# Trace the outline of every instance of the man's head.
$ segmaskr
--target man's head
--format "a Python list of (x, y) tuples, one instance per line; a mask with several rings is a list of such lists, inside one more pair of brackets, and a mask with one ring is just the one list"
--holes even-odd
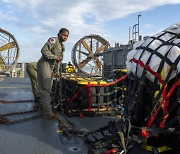
[(69, 30), (65, 28), (61, 28), (59, 31), (58, 36), (61, 41), (64, 42), (68, 39), (69, 34)]

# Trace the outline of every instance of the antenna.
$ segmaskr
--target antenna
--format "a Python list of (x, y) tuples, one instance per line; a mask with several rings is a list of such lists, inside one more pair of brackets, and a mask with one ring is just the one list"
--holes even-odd
[(140, 27), (139, 29), (140, 25), (139, 22), (140, 24), (139, 20), (141, 16), (139, 13), (138, 18), (138, 40), (139, 42), (139, 37)]
[(133, 29), (133, 35), (132, 33), (133, 37), (134, 38), (132, 38), (134, 42), (141, 40), (139, 39), (139, 35), (140, 27), (139, 29), (140, 25), (139, 27), (140, 23), (139, 25), (140, 21), (139, 23), (140, 19), (140, 16), (142, 15), (138, 15), (138, 23), (134, 25), (132, 31)]

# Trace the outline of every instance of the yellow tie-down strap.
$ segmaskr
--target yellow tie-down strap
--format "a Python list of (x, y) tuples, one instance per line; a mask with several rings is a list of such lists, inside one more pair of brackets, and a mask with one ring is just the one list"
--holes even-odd
[(100, 86), (105, 85), (108, 83), (106, 81), (100, 80), (96, 80), (96, 81), (90, 78), (75, 77), (71, 77), (66, 79), (71, 80), (78, 82), (77, 83), (77, 84), (82, 85), (89, 85), (98, 86), (99, 85)]
[(87, 84), (93, 85), (97, 85), (101, 86), (102, 85), (106, 85), (108, 83), (104, 81), (89, 81), (83, 80), (85, 81), (81, 80), (83, 81), (78, 81), (78, 84), (83, 85), (89, 85)]
[(153, 147), (148, 145), (147, 144), (145, 140), (144, 143), (143, 141), (141, 147), (146, 150), (149, 151), (154, 152), (155, 150), (155, 149), (160, 153), (166, 151), (171, 150), (173, 149), (167, 146), (163, 146), (158, 148), (157, 147)]
[(108, 82), (98, 79), (100, 80), (93, 80), (92, 78), (88, 78), (76, 77), (77, 76), (71, 77), (66, 77), (68, 76), (64, 77), (66, 76), (62, 77), (67, 80), (70, 80), (78, 82), (76, 83), (80, 85), (95, 86), (110, 86), (116, 84), (122, 80), (126, 79), (127, 77), (127, 75), (125, 75), (121, 77), (120, 78), (115, 80), (115, 81)]

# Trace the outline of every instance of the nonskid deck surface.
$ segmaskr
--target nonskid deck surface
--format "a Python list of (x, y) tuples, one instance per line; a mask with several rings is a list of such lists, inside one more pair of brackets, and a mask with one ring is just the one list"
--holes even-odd
[[(74, 153), (87, 153), (87, 146), (84, 142), (81, 137), (73, 136), (71, 140), (67, 140), (67, 138), (60, 133), (57, 132), (58, 127), (57, 126), (57, 121), (46, 120), (41, 117), (36, 119), (28, 121), (10, 125), (0, 125), (0, 134), (1, 138), (0, 145), (0, 153), (3, 154), (42, 154), (56, 154), (63, 153), (67, 154)], [(0, 100), (29, 100), (33, 99), (31, 88), (30, 80), (27, 78), (4, 78), (4, 80), (0, 82)], [(68, 119), (79, 128), (85, 128), (89, 130), (94, 130), (100, 126), (104, 126), (110, 118), (108, 117), (104, 118), (100, 117), (89, 117), (85, 118), (73, 117)], [(29, 103), (16, 103), (0, 104), (0, 114), (4, 114), (17, 111), (23, 111), (30, 110), (34, 106), (35, 102)], [(30, 114), (21, 115), (15, 116), (11, 116), (8, 118), (13, 120), (23, 118), (37, 114), (38, 113), (32, 113)], [(60, 118), (64, 119), (63, 118), (60, 114)]]
[[(6, 125), (0, 124), (0, 134), (1, 138), (0, 145), (0, 153), (3, 154), (61, 154), (59, 153), (67, 154), (71, 154), (75, 153), (80, 154), (88, 154), (88, 145), (84, 141), (82, 137), (78, 137), (77, 135), (73, 135), (72, 139), (68, 140), (62, 133), (57, 132), (58, 127), (57, 126), (57, 121), (46, 120), (41, 117), (33, 120), (10, 125)], [(33, 93), (32, 95), (30, 80), (27, 78), (10, 78), (6, 77), (3, 81), (0, 82), (0, 100), (29, 100), (33, 99)], [(107, 125), (107, 122), (117, 118), (108, 116), (102, 117), (86, 117), (82, 118), (78, 117), (67, 117), (69, 121), (73, 123), (76, 127), (80, 129), (84, 128), (90, 131), (96, 130), (101, 127)], [(0, 114), (4, 114), (17, 111), (24, 111), (32, 109), (36, 102), (30, 102), (28, 103), (16, 103), (0, 104)], [(9, 119), (12, 120), (29, 117), (38, 114), (37, 112), (23, 115), (9, 116)], [(60, 119), (65, 120), (63, 116), (59, 113)], [(141, 153), (140, 151), (136, 152), (133, 149), (134, 153)]]

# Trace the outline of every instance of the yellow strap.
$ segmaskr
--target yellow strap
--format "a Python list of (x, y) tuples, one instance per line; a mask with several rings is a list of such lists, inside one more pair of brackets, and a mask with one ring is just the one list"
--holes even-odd
[(168, 150), (172, 150), (173, 149), (167, 146), (161, 146), (163, 147), (159, 147), (158, 150), (160, 153)]
[(146, 150), (149, 151), (153, 151), (153, 147), (151, 146), (149, 146), (145, 143), (147, 142), (142, 142), (142, 143), (141, 147)]
[(117, 132), (121, 140), (122, 146), (123, 146), (123, 150), (127, 151), (126, 150), (125, 141), (123, 132)]
[[(161, 79), (164, 80), (164, 68), (163, 66), (161, 73)], [(162, 84), (160, 82), (160, 90), (162, 88)]]
[(64, 131), (62, 130), (57, 130), (57, 133), (62, 133)]
[[(163, 66), (161, 73), (160, 72), (161, 78), (163, 81), (164, 79), (164, 68)], [(160, 90), (159, 90), (155, 92), (154, 97), (156, 98), (158, 95)], [(160, 85), (160, 89), (161, 89), (163, 84), (161, 82)]]
[[(146, 150), (149, 151), (153, 152), (154, 150), (153, 151), (154, 147), (147, 145), (146, 140), (144, 143), (143, 141), (141, 147)], [(169, 150), (171, 150), (173, 149), (167, 146), (163, 146), (158, 148), (157, 149), (159, 153)]]

